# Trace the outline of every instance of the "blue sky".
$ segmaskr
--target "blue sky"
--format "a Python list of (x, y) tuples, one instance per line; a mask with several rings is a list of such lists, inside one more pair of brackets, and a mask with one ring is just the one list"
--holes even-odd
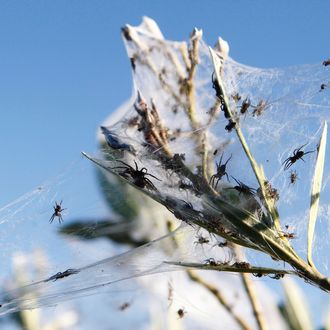
[[(0, 5), (0, 139), (1, 143), (0, 184), (2, 188), (0, 196), (0, 207), (63, 171), (73, 161), (88, 162), (80, 157), (80, 151), (93, 152), (96, 148), (96, 131), (101, 122), (114, 110), (130, 96), (132, 89), (130, 67), (120, 34), (120, 28), (126, 23), (133, 25), (140, 24), (142, 16), (146, 15), (156, 20), (166, 38), (174, 40), (186, 39), (194, 27), (202, 28), (205, 40), (213, 46), (219, 35), (230, 43), (230, 54), (235, 60), (252, 66), (265, 67), (279, 67), (309, 63), (320, 63), (330, 57), (329, 29), (330, 2), (326, 1), (193, 1), (60, 1), (12, 1), (1, 0)], [(90, 176), (91, 183), (94, 175), (92, 170)]]
[(324, 1), (137, 1), (0, 1), (0, 42), (1, 46), (0, 65), (0, 134), (1, 148), (0, 179), (1, 185), (0, 206), (63, 170), (72, 159), (79, 159), (80, 150), (90, 151), (95, 149), (95, 131), (104, 118), (131, 95), (131, 79), (130, 68), (120, 34), (120, 27), (127, 23), (138, 25), (142, 16), (146, 15), (156, 20), (167, 38), (175, 40), (186, 39), (193, 27), (202, 28), (207, 42), (213, 45), (219, 35), (230, 43), (232, 58), (248, 65), (263, 67), (273, 67), (320, 62), (330, 56), (330, 45), (329, 40), (330, 22), (327, 15), (330, 11), (330, 3)]

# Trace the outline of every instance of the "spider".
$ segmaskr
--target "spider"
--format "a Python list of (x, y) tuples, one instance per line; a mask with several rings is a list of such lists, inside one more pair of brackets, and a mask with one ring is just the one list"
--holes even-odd
[(46, 282), (50, 281), (54, 281), (54, 282), (65, 277), (67, 277), (71, 275), (79, 273), (79, 270), (75, 269), (67, 269), (67, 270), (63, 272), (59, 272), (52, 276), (46, 280), (44, 281)]
[(262, 100), (260, 100), (256, 106), (253, 106), (254, 109), (252, 113), (252, 116), (260, 116), (263, 112), (269, 105), (266, 101)]
[(49, 221), (49, 223), (52, 223), (56, 216), (58, 219), (59, 223), (63, 222), (63, 218), (61, 212), (65, 210), (66, 210), (66, 208), (62, 208), (62, 201), (58, 204), (55, 200), (55, 205), (53, 206), (54, 212), (51, 217)]
[(298, 148), (293, 151), (293, 155), (287, 158), (282, 164), (283, 166), (284, 164), (284, 170), (286, 170), (290, 168), (296, 161), (300, 159), (304, 161), (304, 160), (302, 157), (310, 153), (314, 152), (315, 151), (311, 151), (305, 152), (301, 150), (306, 144), (305, 144)]
[(324, 61), (323, 64), (325, 66), (326, 66), (330, 65), (330, 59), (328, 59)]
[(177, 312), (177, 313), (179, 317), (179, 319), (183, 318), (187, 312), (186, 312), (184, 308), (180, 308)]
[(252, 273), (253, 276), (260, 278), (265, 275), (262, 273)]
[(250, 100), (249, 98), (245, 98), (242, 103), (240, 109), (240, 113), (242, 114), (246, 113), (246, 112), (250, 106), (251, 104)]
[(121, 311), (123, 311), (130, 307), (131, 305), (131, 303), (130, 302), (126, 302), (122, 304), (121, 304), (118, 309)]
[(214, 72), (212, 74), (212, 87), (215, 91), (216, 92), (216, 96), (220, 99), (222, 98), (222, 92), (217, 79)]
[[(272, 199), (276, 201), (280, 200), (279, 199), (279, 194), (277, 190), (278, 189), (273, 188), (270, 182), (266, 181), (264, 183), (266, 195), (266, 198)], [(258, 190), (259, 192), (259, 189)]]
[(286, 275), (283, 273), (277, 273), (273, 275), (274, 276), (269, 275), (270, 278), (278, 280), (284, 277)]
[(236, 122), (231, 119), (229, 119), (228, 123), (225, 127), (225, 130), (229, 132), (231, 132), (234, 127), (235, 129), (236, 123)]
[(251, 266), (248, 262), (244, 262), (245, 261), (241, 262), (236, 262), (231, 266), (238, 268), (244, 269), (248, 269), (252, 267)]
[(204, 262), (205, 265), (216, 266), (220, 264), (213, 258), (208, 258), (210, 259), (206, 259)]
[(215, 187), (216, 190), (218, 183), (225, 174), (226, 176), (228, 181), (230, 181), (228, 175), (226, 171), (226, 166), (229, 161), (232, 157), (232, 155), (230, 156), (224, 164), (222, 164), (223, 152), (222, 154), (219, 163), (216, 163), (217, 168), (216, 172), (217, 170), (216, 174), (212, 175), (210, 179), (210, 184)]
[(236, 102), (239, 102), (241, 99), (241, 97), (239, 93), (234, 93), (236, 94), (231, 95), (232, 99)]
[(281, 231), (281, 236), (278, 237), (280, 238), (284, 238), (284, 237), (288, 239), (292, 239), (296, 238), (296, 234), (293, 232), (288, 231), (290, 230), (290, 226), (289, 225), (285, 225), (286, 231)]
[(133, 184), (141, 188), (148, 188), (148, 189), (157, 191), (157, 189), (148, 177), (145, 176), (150, 176), (154, 178), (159, 181), (162, 181), (155, 176), (151, 174), (149, 174), (147, 168), (143, 167), (144, 168), (139, 169), (137, 164), (134, 160), (135, 166), (135, 170), (133, 167), (126, 163), (120, 160), (116, 161), (119, 162), (123, 164), (125, 166), (118, 166), (111, 169), (123, 169), (123, 171), (118, 174), (127, 179), (129, 178), (129, 177), (133, 179)]
[(232, 188), (233, 189), (237, 190), (239, 193), (240, 194), (242, 193), (248, 195), (254, 195), (255, 193), (255, 189), (251, 188), (240, 181), (233, 177), (232, 177), (236, 182), (239, 185)]
[(322, 83), (320, 86), (320, 92), (324, 90), (328, 87), (328, 84)]
[(201, 235), (198, 235), (196, 238), (198, 239), (193, 243), (197, 245), (197, 244), (204, 245), (202, 244), (207, 244), (211, 241), (209, 239)]
[(290, 182), (291, 184), (295, 184), (295, 183), (298, 178), (297, 172), (295, 171), (291, 171), (290, 174)]

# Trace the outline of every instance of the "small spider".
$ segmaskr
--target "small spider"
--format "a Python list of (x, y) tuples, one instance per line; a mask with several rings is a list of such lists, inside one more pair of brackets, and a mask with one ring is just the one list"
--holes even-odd
[(219, 242), (212, 246), (214, 247), (218, 247), (223, 248), (228, 246), (228, 242), (226, 241), (222, 241), (224, 242)]
[(227, 173), (226, 170), (227, 163), (229, 162), (232, 157), (232, 155), (230, 156), (224, 164), (222, 164), (223, 152), (222, 154), (219, 163), (216, 163), (216, 168), (217, 166), (216, 172), (217, 170), (216, 174), (212, 175), (210, 179), (210, 183), (216, 190), (218, 183), (225, 174), (226, 176), (228, 181), (230, 181)]
[(242, 103), (240, 108), (240, 112), (241, 114), (245, 114), (249, 107), (250, 107), (251, 103), (249, 98), (245, 98)]
[(290, 182), (291, 184), (295, 184), (295, 183), (298, 178), (297, 172), (295, 171), (291, 171), (290, 174)]
[(184, 308), (180, 308), (177, 312), (177, 313), (179, 317), (179, 319), (183, 318), (187, 312), (186, 312)]
[(244, 261), (242, 262), (235, 262), (232, 266), (243, 269), (247, 269), (251, 268), (251, 266), (248, 262), (244, 262)]
[(232, 177), (236, 182), (239, 185), (232, 188), (233, 189), (237, 190), (239, 193), (240, 194), (242, 193), (246, 195), (254, 195), (255, 193), (255, 189), (253, 188), (251, 188), (240, 181), (233, 177)]
[(197, 240), (193, 243), (197, 245), (197, 244), (204, 245), (202, 244), (207, 244), (211, 241), (209, 239), (201, 235), (198, 235), (197, 238)]
[(231, 95), (233, 100), (236, 102), (239, 102), (241, 99), (241, 97), (239, 93), (234, 93), (236, 94)]
[(220, 264), (213, 258), (208, 258), (210, 259), (206, 259), (204, 262), (205, 265), (216, 266)]
[(56, 216), (58, 219), (59, 223), (63, 222), (63, 218), (61, 212), (65, 210), (66, 210), (66, 208), (62, 208), (62, 201), (58, 204), (55, 200), (55, 205), (53, 206), (54, 212), (51, 217), (49, 221), (49, 223), (52, 223)]
[(225, 127), (225, 130), (229, 132), (233, 131), (231, 130), (236, 127), (236, 122), (231, 119), (229, 119), (228, 123)]
[(320, 92), (326, 89), (327, 87), (328, 89), (328, 84), (323, 83), (320, 85), (320, 89), (319, 92)]
[(216, 96), (220, 99), (222, 98), (222, 92), (220, 87), (218, 83), (218, 81), (213, 71), (212, 76), (212, 87), (215, 91), (216, 92)]
[(289, 231), (290, 230), (290, 226), (289, 225), (285, 225), (286, 231), (281, 231), (281, 236), (278, 237), (280, 238), (284, 238), (284, 237), (288, 239), (292, 239), (296, 238), (296, 234), (294, 233), (295, 232)]
[(79, 273), (79, 270), (75, 269), (67, 269), (67, 270), (63, 272), (59, 272), (52, 276), (46, 280), (45, 281), (45, 282), (52, 281), (54, 282), (65, 277), (67, 277), (71, 275)]
[(272, 275), (274, 276), (269, 276), (270, 278), (278, 280), (284, 277), (286, 275), (283, 273), (278, 273), (276, 274)]
[(262, 273), (252, 273), (253, 276), (260, 278), (265, 275)]
[(304, 161), (304, 160), (302, 157), (310, 153), (314, 152), (315, 151), (311, 151), (305, 152), (301, 150), (306, 144), (305, 144), (298, 148), (293, 151), (293, 155), (287, 158), (282, 164), (283, 166), (284, 164), (284, 170), (286, 170), (290, 168), (296, 161), (300, 159)]
[(124, 311), (125, 310), (131, 306), (131, 303), (130, 302), (126, 302), (122, 304), (117, 308), (121, 311)]
[(144, 168), (139, 169), (137, 164), (134, 160), (135, 166), (135, 170), (133, 167), (126, 163), (120, 160), (116, 161), (119, 162), (123, 164), (125, 166), (119, 166), (111, 168), (114, 169), (123, 169), (123, 170), (119, 175), (127, 179), (129, 178), (129, 177), (133, 179), (133, 184), (141, 188), (148, 188), (148, 189), (157, 191), (157, 189), (148, 177), (145, 176), (150, 176), (154, 178), (159, 181), (162, 181), (155, 176), (151, 174), (149, 174), (147, 168), (143, 167)]
[(326, 66), (330, 65), (330, 59), (328, 59), (324, 61), (323, 64), (325, 66)]
[[(277, 190), (278, 189), (273, 188), (270, 182), (266, 181), (265, 180), (264, 184), (266, 196), (266, 198), (276, 200), (274, 201), (278, 201), (279, 199), (279, 194)], [(258, 190), (259, 192), (259, 189)]]
[(266, 101), (262, 100), (260, 100), (258, 104), (255, 106), (253, 106), (254, 109), (252, 113), (252, 116), (260, 116), (263, 112), (269, 105)]

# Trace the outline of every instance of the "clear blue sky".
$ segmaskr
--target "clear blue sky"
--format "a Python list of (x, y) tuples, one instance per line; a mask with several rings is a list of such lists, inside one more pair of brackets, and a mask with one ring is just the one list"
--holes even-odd
[(78, 158), (81, 150), (91, 151), (95, 150), (95, 131), (102, 120), (113, 110), (130, 96), (131, 90), (130, 68), (120, 34), (120, 27), (127, 23), (138, 25), (142, 16), (146, 15), (156, 20), (167, 38), (175, 40), (186, 39), (193, 27), (202, 28), (207, 42), (213, 45), (219, 35), (230, 43), (232, 57), (236, 60), (253, 66), (268, 67), (320, 62), (330, 56), (329, 34), (330, 30), (330, 2), (323, 1), (161, 1), (27, 1), (1, 0), (0, 5), (0, 137), (1, 145), (0, 180), (1, 187), (0, 206), (58, 173), (71, 161)]
[(186, 39), (194, 27), (202, 28), (205, 40), (213, 46), (219, 35), (230, 43), (230, 54), (235, 60), (252, 66), (267, 67), (280, 67), (299, 64), (321, 62), (330, 56), (330, 1), (250, 1), (202, 1), (198, 0), (170, 1), (149, 0), (145, 1), (88, 1), (48, 0), (32, 1), (0, 0), (0, 144), (1, 148), (0, 177), (0, 207), (59, 173), (73, 161), (79, 159), (81, 150), (92, 152), (96, 149), (95, 133), (100, 123), (114, 110), (129, 97), (132, 89), (130, 67), (120, 34), (120, 28), (126, 23), (133, 25), (140, 24), (142, 16), (146, 15), (156, 20), (166, 38), (174, 40)]

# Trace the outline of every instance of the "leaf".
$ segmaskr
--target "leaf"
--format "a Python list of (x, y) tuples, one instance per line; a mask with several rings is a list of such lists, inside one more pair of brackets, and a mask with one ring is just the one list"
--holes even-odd
[(317, 218), (321, 187), (323, 174), (326, 147), (327, 131), (327, 123), (325, 122), (322, 135), (320, 140), (316, 162), (312, 189), (311, 196), (311, 200), (309, 216), (308, 233), (308, 239), (307, 258), (309, 265), (315, 268), (312, 259), (312, 248), (315, 228), (316, 220)]
[(101, 220), (88, 220), (77, 220), (67, 225), (62, 226), (59, 231), (62, 234), (71, 236), (75, 236), (81, 239), (86, 240), (90, 240), (102, 238), (106, 238), (114, 241), (120, 244), (128, 244), (136, 247), (144, 244), (149, 241), (145, 239), (135, 239), (133, 234), (135, 226), (134, 221), (128, 222), (117, 222), (113, 219)]
[[(113, 175), (106, 174), (98, 168), (96, 169), (97, 179), (98, 185), (105, 200), (114, 212), (115, 214), (120, 216), (122, 220), (127, 222), (134, 221), (139, 213), (139, 207), (136, 196), (141, 193), (135, 190), (128, 185), (123, 182), (118, 178)], [(133, 197), (133, 192), (135, 193)]]
[(310, 317), (310, 312), (306, 302), (306, 298), (300, 289), (292, 279), (285, 278), (282, 282), (286, 299), (284, 304), (281, 309), (283, 314), (290, 326), (290, 329), (295, 330), (311, 330), (314, 328)]

